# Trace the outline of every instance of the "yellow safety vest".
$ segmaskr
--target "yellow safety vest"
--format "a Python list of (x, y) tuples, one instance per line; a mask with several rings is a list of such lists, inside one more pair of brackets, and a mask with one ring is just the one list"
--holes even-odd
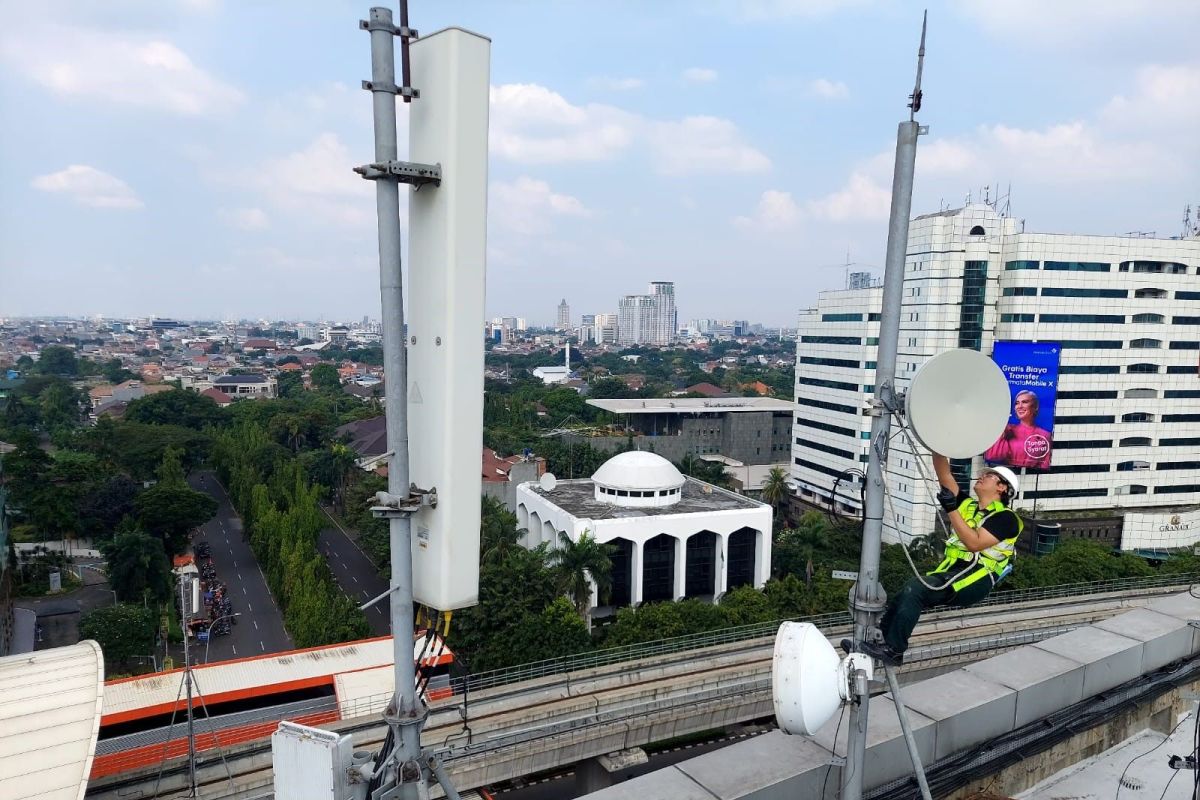
[[(987, 576), (991, 578), (993, 585), (1015, 555), (1015, 544), (1023, 529), (1023, 522), (1017, 514), (1018, 529), (1015, 535), (979, 552), (974, 553), (967, 549), (956, 534), (952, 534), (945, 543), (944, 559), (929, 575), (947, 573), (954, 566), (958, 572), (962, 567), (958, 566), (959, 561), (972, 561), (979, 564), (979, 568), (969, 572), (951, 585), (955, 591), (960, 591)], [(1009, 510), (1000, 500), (994, 501), (981, 511), (975, 499), (967, 498), (957, 509), (966, 524), (973, 529), (981, 528), (986, 520), (998, 513)]]

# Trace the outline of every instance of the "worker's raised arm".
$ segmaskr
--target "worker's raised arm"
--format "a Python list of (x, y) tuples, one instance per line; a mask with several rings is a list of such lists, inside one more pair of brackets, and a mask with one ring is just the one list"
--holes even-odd
[(940, 486), (947, 490), (953, 495), (957, 495), (959, 491), (959, 487), (951, 471), (949, 460), (947, 457), (938, 453), (933, 453), (932, 459), (936, 475)]

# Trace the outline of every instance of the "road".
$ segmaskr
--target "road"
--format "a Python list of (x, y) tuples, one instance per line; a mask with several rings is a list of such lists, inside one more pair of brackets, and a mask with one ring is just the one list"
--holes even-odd
[(195, 540), (207, 540), (211, 547), (211, 554), (218, 579), (224, 582), (235, 613), (240, 613), (228, 636), (214, 636), (206, 651), (203, 644), (197, 649), (193, 640), (192, 663), (212, 662), (290, 650), (295, 648), (284, 627), (282, 614), (269, 590), (264, 576), (243, 534), (241, 521), (214, 473), (203, 470), (188, 478), (193, 488), (209, 493), (218, 503), (217, 515), (204, 525)]
[[(335, 518), (323, 509), (330, 526), (321, 530), (319, 537), (319, 549), (326, 559), (335, 578), (345, 594), (359, 605), (387, 590), (390, 585), (379, 574), (372, 562)], [(390, 635), (390, 598), (385, 598), (366, 611), (368, 623), (373, 636)]]

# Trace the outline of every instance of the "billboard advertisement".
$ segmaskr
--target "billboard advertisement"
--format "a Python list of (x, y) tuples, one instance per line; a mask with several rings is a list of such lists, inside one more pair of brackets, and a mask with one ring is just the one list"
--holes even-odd
[(1007, 377), (1012, 403), (1009, 422), (1001, 436), (983, 455), (987, 463), (1040, 470), (1049, 469), (1052, 460), (1054, 411), (1058, 382), (1060, 346), (1054, 342), (999, 341), (994, 344), (993, 359)]

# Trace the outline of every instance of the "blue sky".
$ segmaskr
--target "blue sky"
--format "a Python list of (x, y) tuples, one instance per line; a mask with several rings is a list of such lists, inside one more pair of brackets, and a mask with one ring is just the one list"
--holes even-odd
[[(922, 4), (882, 0), (784, 0), (668, 2), (439, 2), (412, 0), (412, 25), (423, 32), (458, 24), (493, 39), (487, 315), (517, 315), (548, 324), (562, 296), (574, 314), (615, 311), (618, 295), (642, 292), (650, 280), (675, 280), (680, 317), (739, 318), (789, 326), (820, 290), (840, 286), (846, 254), (866, 270), (882, 264), (895, 130), (911, 88)], [(369, 4), (342, 2), (80, 0), (46, 5), (3, 0), (0, 55), (0, 315), (76, 314), (355, 319), (379, 314), (373, 190), (349, 169), (371, 159), (370, 96), (357, 87), (369, 74), (369, 38), (356, 27)], [(923, 123), (932, 126), (918, 153), (915, 214), (1011, 185), (1012, 212), (1032, 230), (1107, 234), (1136, 230), (1178, 234), (1185, 204), (1200, 202), (1200, 8), (1195, 0), (994, 0), (931, 2)]]

